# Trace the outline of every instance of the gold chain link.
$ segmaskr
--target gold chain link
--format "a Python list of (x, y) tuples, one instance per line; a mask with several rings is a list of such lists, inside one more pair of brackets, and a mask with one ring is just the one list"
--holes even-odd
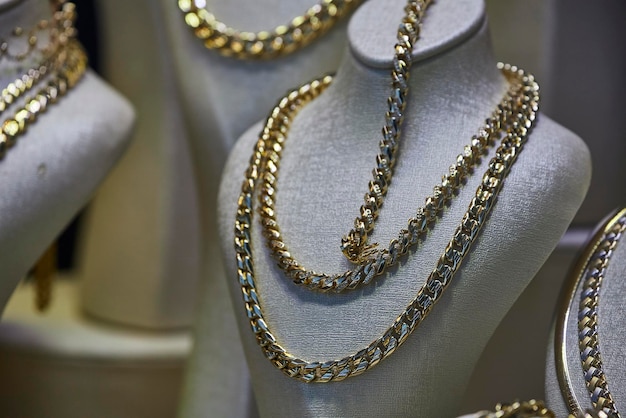
[[(342, 239), (341, 250), (352, 263), (361, 264), (374, 255), (377, 244), (368, 245), (368, 235), (373, 229), (391, 181), (401, 134), (401, 130), (409, 89), (409, 79), (412, 62), (411, 54), (415, 44), (419, 38), (420, 26), (425, 11), (430, 4), (430, 0), (418, 2), (410, 2), (405, 9), (405, 15), (397, 33), (397, 42), (394, 48), (393, 68), (391, 73), (392, 93), (387, 99), (388, 110), (385, 114), (385, 123), (382, 129), (382, 139), (379, 144), (380, 153), (376, 156), (376, 165), (372, 172), (374, 178), (368, 183), (369, 189), (364, 198), (364, 203), (360, 208), (360, 215), (354, 220), (354, 228)], [(435, 195), (440, 195), (441, 191), (436, 188)]]
[(305, 14), (295, 17), (287, 24), (279, 26), (271, 30), (256, 33), (236, 30), (217, 20), (215, 16), (205, 9), (205, 0), (178, 0), (178, 6), (184, 15), (184, 21), (192, 30), (196, 37), (203, 41), (206, 48), (216, 51), (225, 56), (241, 59), (270, 59), (289, 54), (302, 48), (329, 30), (342, 18), (348, 15), (365, 0), (324, 0), (307, 10)]

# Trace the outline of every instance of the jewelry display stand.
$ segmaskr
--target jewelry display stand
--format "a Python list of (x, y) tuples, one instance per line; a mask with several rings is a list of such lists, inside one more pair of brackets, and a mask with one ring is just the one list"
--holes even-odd
[[(228, 293), (218, 244), (219, 239), (215, 222), (219, 179), (226, 159), (235, 141), (249, 126), (265, 117), (267, 111), (285, 91), (318, 75), (337, 70), (345, 44), (346, 19), (302, 50), (277, 59), (245, 61), (221, 56), (215, 51), (208, 51), (185, 23), (184, 14), (173, 5), (171, 0), (164, 0), (162, 4), (167, 20), (166, 28), (176, 67), (176, 77), (181, 93), (181, 105), (184, 110), (198, 178), (203, 243), (201, 300), (195, 327), (195, 343), (184, 387), (181, 417), (205, 417), (208, 410), (213, 417), (250, 416), (255, 408), (250, 389), (247, 367), (245, 363)], [(208, 0), (206, 7), (222, 21), (233, 27), (253, 31), (266, 30), (286, 23), (312, 6), (311, 0), (230, 0), (226, 1)], [(241, 361), (235, 362), (229, 361), (233, 355)]]
[(190, 326), (194, 315), (200, 267), (199, 242), (200, 236), (196, 189), (187, 138), (173, 73), (172, 51), (162, 46), (167, 45), (167, 35), (162, 29), (165, 23), (164, 11), (149, 1), (114, 1), (103, 1), (98, 9), (102, 28), (102, 50), (103, 72), (111, 83), (130, 99), (136, 108), (138, 115), (134, 141), (125, 156), (99, 191), (90, 210), (84, 233), (85, 239), (80, 271), (82, 284), (80, 305), (90, 315), (125, 326), (135, 326), (163, 331)]
[[(127, 145), (134, 115), (130, 105), (92, 73), (88, 71), (80, 82), (37, 120), (7, 153), (0, 163), (0, 254), (0, 269), (2, 276), (0, 283), (0, 309), (3, 309), (15, 287), (46, 248), (86, 203), (102, 180), (122, 154)], [(6, 38), (14, 27), (33, 28), (40, 19), (50, 18), (49, 2), (41, 0), (25, 0), (4, 5), (0, 10), (0, 37)], [(2, 68), (9, 64), (0, 60), (0, 81), (4, 87), (16, 77), (12, 69)]]
[[(623, 302), (626, 295), (624, 280), (626, 276), (626, 246), (623, 235), (609, 256), (607, 265), (601, 284), (597, 309), (597, 322), (598, 326), (597, 339), (602, 361), (601, 368), (605, 373), (611, 395), (618, 409), (622, 410), (626, 404), (626, 385), (623, 377), (626, 370), (624, 360), (626, 353), (623, 333), (618, 332), (626, 327), (626, 314)], [(570, 382), (574, 404), (584, 409), (594, 410), (585, 381), (579, 346), (578, 323), (580, 297), (585, 281), (584, 277), (578, 284), (566, 306), (562, 306), (558, 316), (562, 318), (567, 308), (567, 318), (564, 323), (566, 327), (561, 341), (553, 337), (551, 344), (548, 348), (548, 359), (546, 367), (546, 400), (550, 408), (554, 410), (556, 416), (565, 416), (570, 412), (560, 379), (565, 378)], [(563, 352), (564, 348), (563, 364), (556, 358), (556, 350)], [(555, 332), (561, 333), (562, 325), (558, 320)], [(569, 277), (568, 286), (572, 286), (573, 277)], [(578, 274), (578, 267), (570, 273)], [(561, 368), (562, 372), (557, 369), (557, 362)]]
[[(340, 383), (306, 384), (284, 376), (264, 356), (256, 342), (244, 310), (236, 274), (233, 235), (236, 207), (244, 172), (261, 126), (254, 125), (238, 140), (224, 170), (218, 203), (221, 242), (233, 303), (260, 416), (453, 416), (458, 413), (462, 395), (478, 358), (496, 327), (558, 242), (581, 203), (589, 183), (590, 165), (588, 150), (579, 138), (542, 115), (506, 181), (496, 204), (476, 243), (444, 296), (424, 322), (394, 354), (370, 371)], [(346, 53), (333, 84), (320, 97), (304, 108), (293, 122), (283, 154), (275, 208), (284, 238), (294, 255), (313, 270), (340, 272), (349, 267), (339, 248), (341, 236), (349, 230), (366, 187), (377, 150), (389, 86), (389, 74), (397, 24), (401, 20), (404, 1), (370, 0), (358, 9), (350, 23), (348, 33), (350, 51)], [(506, 88), (492, 55), (482, 1), (435, 2), (426, 13), (421, 37), (416, 46), (399, 159), (372, 240), (387, 243), (411, 216), (498, 103)], [(255, 279), (267, 321), (282, 346), (296, 356), (313, 362), (336, 359), (356, 352), (381, 335), (416, 294), (448, 243), (483, 175), (474, 174), (419, 247), (387, 275), (377, 279), (368, 287), (339, 295), (318, 294), (294, 285), (274, 266), (256, 220), (252, 229), (252, 249), (255, 261)], [(244, 360), (233, 354), (227, 361), (237, 365)], [(484, 171), (485, 160), (475, 171)]]

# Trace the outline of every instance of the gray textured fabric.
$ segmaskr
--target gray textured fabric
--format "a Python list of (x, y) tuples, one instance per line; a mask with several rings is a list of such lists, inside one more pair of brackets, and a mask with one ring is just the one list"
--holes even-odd
[[(260, 126), (249, 129), (235, 146), (224, 172), (219, 198), (221, 242), (235, 310), (261, 416), (452, 416), (458, 412), (458, 404), (474, 365), (495, 327), (550, 253), (571, 220), (587, 189), (590, 172), (588, 151), (580, 139), (541, 115), (535, 131), (512, 171), (492, 215), (453, 284), (428, 319), (391, 358), (359, 377), (337, 384), (303, 384), (283, 376), (263, 356), (250, 331), (236, 281), (232, 234), (236, 202), (244, 171)], [(325, 94), (306, 107), (293, 123), (282, 161), (276, 210), (284, 237), (292, 252), (306, 267), (331, 272), (343, 271), (348, 265), (338, 248), (341, 235), (349, 230), (359, 207), (373, 165), (388, 92), (388, 71), (372, 68), (347, 53), (333, 85)], [(417, 49), (400, 158), (395, 170), (395, 176), (372, 239), (386, 244), (405, 224), (500, 99), (505, 87), (492, 56), (485, 24), (477, 33), (450, 51), (444, 44), (436, 49), (443, 52), (426, 60)], [(293, 354), (309, 360), (327, 360), (356, 352), (382, 333), (415, 295), (457, 226), (482, 175), (473, 175), (421, 247), (394, 271), (370, 287), (342, 295), (316, 295), (287, 282), (266, 251), (256, 223), (252, 234), (257, 283), (267, 321), (280, 342)], [(387, 3), (373, 0), (367, 3), (369, 13), (380, 13)], [(350, 26), (372, 22), (360, 13), (354, 16)], [(395, 22), (380, 22), (375, 30), (395, 30)], [(436, 2), (428, 13), (433, 21), (438, 11)], [(454, 37), (441, 39), (442, 44), (458, 42)], [(422, 35), (429, 36), (429, 25), (425, 22)], [(477, 22), (467, 21), (463, 24), (478, 28)]]
[[(598, 309), (598, 330), (599, 346), (609, 387), (618, 409), (623, 411), (626, 407), (626, 385), (624, 381), (626, 374), (626, 347), (622, 330), (626, 328), (626, 308), (623, 302), (626, 297), (626, 287), (623, 280), (626, 275), (626, 243), (622, 237), (610, 260), (600, 292), (600, 299)], [(578, 287), (569, 309), (569, 315), (566, 334), (566, 349), (567, 367), (576, 399), (585, 408), (592, 408), (590, 398), (585, 385), (578, 347), (577, 322), (577, 315), (582, 287), (582, 283)], [(568, 411), (562, 397), (557, 378), (554, 351), (554, 339), (548, 348), (549, 354), (546, 370), (546, 399), (550, 407), (554, 409), (558, 416), (565, 416)]]

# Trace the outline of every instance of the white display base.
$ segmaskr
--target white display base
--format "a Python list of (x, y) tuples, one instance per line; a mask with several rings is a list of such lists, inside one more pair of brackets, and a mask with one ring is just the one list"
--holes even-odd
[(173, 417), (176, 413), (185, 360), (191, 348), (191, 336), (186, 332), (164, 334), (119, 327), (84, 316), (78, 308), (78, 291), (75, 280), (57, 280), (54, 286), (53, 303), (50, 311), (43, 315), (36, 313), (32, 301), (34, 293), (31, 284), (21, 284), (7, 306), (0, 329), (0, 401), (3, 416), (20, 417), (103, 417)]

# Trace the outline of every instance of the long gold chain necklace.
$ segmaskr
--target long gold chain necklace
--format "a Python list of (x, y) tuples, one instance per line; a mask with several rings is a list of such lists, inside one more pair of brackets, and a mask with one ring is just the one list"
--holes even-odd
[[(328, 274), (306, 269), (292, 254), (283, 239), (275, 212), (276, 195), (275, 190), (276, 177), (279, 171), (282, 148), (267, 151), (266, 156), (271, 162), (272, 175), (263, 177), (260, 192), (260, 213), (265, 236), (272, 254), (287, 277), (295, 283), (313, 290), (339, 292), (370, 283), (374, 277), (381, 275), (412, 247), (416, 246), (428, 228), (436, 222), (440, 213), (458, 193), (468, 175), (480, 161), (480, 157), (486, 153), (487, 149), (495, 144), (493, 125), (504, 126), (510, 114), (520, 112), (515, 103), (521, 85), (513, 84), (489, 119), (458, 157), (448, 173), (444, 175), (441, 184), (435, 186), (433, 195), (426, 198), (424, 206), (417, 209), (415, 215), (390, 243), (387, 248), (377, 249), (378, 244), (368, 244), (368, 235), (372, 230), (392, 178), (401, 132), (401, 128), (409, 90), (408, 85), (411, 63), (411, 52), (419, 36), (419, 26), (430, 0), (410, 1), (405, 9), (406, 14), (397, 34), (398, 41), (394, 48), (393, 68), (391, 72), (392, 92), (387, 99), (388, 108), (386, 115), (372, 179), (360, 210), (360, 216), (355, 219), (354, 228), (342, 241), (342, 249), (346, 257), (358, 265), (339, 274)], [(271, 135), (282, 135), (279, 129)]]
[[(339, 274), (328, 274), (307, 270), (292, 255), (282, 237), (275, 210), (276, 199), (276, 185), (282, 150), (281, 145), (266, 151), (265, 156), (269, 162), (268, 174), (261, 178), (260, 199), (262, 226), (270, 249), (278, 265), (293, 282), (313, 290), (339, 292), (370, 283), (373, 278), (382, 274), (397, 262), (398, 257), (404, 255), (411, 247), (416, 246), (428, 228), (434, 224), (445, 207), (454, 197), (471, 171), (488, 148), (494, 146), (498, 132), (493, 126), (508, 126), (511, 122), (509, 117), (522, 111), (522, 105), (517, 101), (521, 90), (524, 86), (514, 82), (496, 110), (481, 129), (479, 134), (473, 137), (471, 144), (466, 146), (440, 184), (434, 188), (434, 194), (426, 199), (425, 205), (417, 209), (415, 216), (408, 220), (406, 228), (401, 230), (396, 238), (391, 241), (387, 248), (374, 251), (371, 246), (367, 250), (367, 256), (359, 256), (360, 265)], [(283, 126), (266, 126), (269, 136), (285, 136), (282, 132)], [(380, 208), (382, 198), (375, 198), (368, 194), (365, 199)], [(366, 213), (370, 218), (378, 211)], [(375, 174), (381, 172), (374, 169)], [(378, 155), (377, 161), (382, 161)], [(356, 222), (362, 222), (360, 218)]]
[(608, 382), (604, 371), (602, 357), (599, 346), (598, 313), (600, 290), (608, 268), (611, 257), (623, 234), (626, 230), (626, 209), (622, 209), (608, 220), (594, 236), (589, 243), (574, 270), (574, 275), (566, 294), (568, 296), (563, 300), (562, 313), (557, 320), (556, 347), (557, 372), (561, 389), (571, 412), (575, 415), (581, 415), (583, 410), (580, 403), (575, 396), (567, 365), (566, 346), (566, 332), (569, 308), (578, 287), (582, 284), (582, 288), (578, 312), (578, 326), (577, 331), (581, 363), (587, 389), (596, 414), (608, 417), (620, 417), (619, 413), (608, 386)]
[(510, 83), (521, 87), (515, 97), (515, 112), (504, 111), (508, 114), (505, 124), (489, 124), (489, 137), (500, 138), (500, 143), (467, 210), (440, 258), (424, 284), (406, 308), (383, 334), (366, 347), (349, 356), (336, 360), (310, 362), (291, 355), (276, 339), (265, 320), (255, 281), (251, 236), (254, 210), (254, 201), (260, 179), (267, 177), (276, 178), (275, 163), (281, 156), (274, 151), (284, 148), (290, 121), (300, 109), (322, 93), (332, 81), (332, 77), (327, 76), (304, 85), (285, 96), (272, 111), (263, 131), (255, 146), (245, 177), (238, 203), (235, 224), (235, 243), (237, 273), (250, 325), (258, 343), (267, 358), (288, 376), (307, 382), (322, 382), (337, 381), (360, 374), (377, 364), (395, 351), (426, 317), (447, 288), (483, 225), (496, 200), (504, 180), (521, 150), (535, 119), (539, 100), (539, 87), (532, 76), (515, 67), (499, 65), (504, 75)]
[(223, 55), (240, 59), (270, 59), (289, 54), (302, 48), (331, 29), (340, 19), (350, 14), (363, 0), (324, 0), (310, 8), (302, 15), (295, 17), (288, 23), (267, 31), (262, 31), (256, 33), (236, 30), (217, 20), (215, 16), (206, 9), (206, 0), (178, 0), (178, 7), (183, 12), (185, 22), (193, 31), (196, 37), (203, 41), (206, 48), (216, 51)]
[[(405, 14), (397, 33), (397, 42), (394, 48), (393, 68), (391, 72), (392, 91), (387, 100), (388, 110), (385, 115), (385, 124), (382, 129), (383, 137), (379, 145), (380, 151), (376, 158), (376, 166), (373, 171), (373, 178), (369, 183), (369, 190), (365, 197), (365, 204), (360, 208), (361, 216), (355, 220), (355, 227), (347, 238), (342, 239), (342, 251), (352, 261), (361, 265), (342, 274), (329, 275), (305, 269), (291, 254), (282, 237), (275, 214), (275, 178), (278, 173), (282, 149), (269, 150), (266, 156), (271, 162), (273, 175), (264, 177), (260, 195), (261, 213), (264, 235), (267, 239), (272, 253), (287, 276), (296, 283), (304, 285), (313, 290), (338, 292), (369, 283), (374, 276), (382, 274), (388, 266), (394, 264), (397, 254), (406, 252), (408, 244), (415, 245), (420, 233), (416, 230), (421, 226), (425, 227), (436, 219), (436, 210), (430, 212), (422, 208), (407, 230), (401, 231), (399, 241), (395, 240), (390, 247), (391, 251), (374, 251), (375, 245), (367, 246), (367, 234), (372, 230), (392, 177), (409, 89), (408, 85), (410, 70), (412, 63), (411, 53), (419, 36), (420, 24), (431, 0), (412, 0), (407, 3)], [(436, 189), (436, 196), (427, 200), (427, 205), (436, 201), (442, 210), (444, 201), (452, 198), (454, 189), (459, 187), (459, 182), (453, 183), (449, 178), (444, 180), (445, 195)], [(404, 236), (403, 231), (407, 234), (406, 247), (398, 248)], [(280, 130), (274, 130), (270, 135), (281, 135)], [(484, 146), (477, 141), (477, 145), (482, 152)], [(477, 159), (471, 159), (470, 165), (475, 163)]]

